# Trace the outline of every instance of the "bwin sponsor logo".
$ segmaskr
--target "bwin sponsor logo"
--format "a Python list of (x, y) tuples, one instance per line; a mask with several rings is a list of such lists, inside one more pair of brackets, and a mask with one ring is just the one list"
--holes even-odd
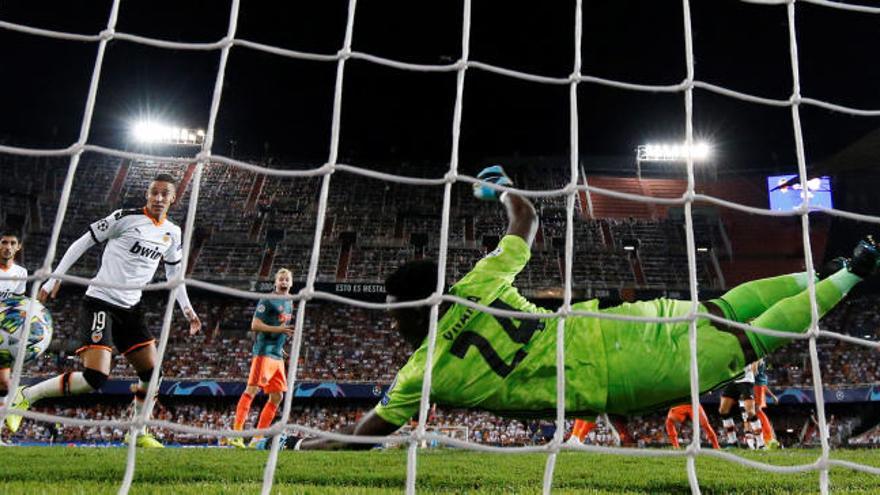
[(140, 245), (137, 240), (134, 245), (131, 247), (130, 252), (136, 255), (139, 255), (155, 260), (159, 259), (163, 254), (155, 248), (150, 248)]

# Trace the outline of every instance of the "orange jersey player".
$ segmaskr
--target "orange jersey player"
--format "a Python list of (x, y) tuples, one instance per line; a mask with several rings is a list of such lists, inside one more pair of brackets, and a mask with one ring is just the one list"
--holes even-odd
[[(576, 419), (572, 429), (569, 441), (575, 444), (583, 444), (588, 435), (598, 424), (599, 417), (594, 417), (590, 419)], [(602, 415), (604, 419), (617, 433), (619, 439), (619, 443), (625, 445), (630, 443), (630, 437), (626, 428), (626, 424), (623, 418), (615, 415)]]
[[(680, 424), (688, 421), (692, 421), (693, 416), (691, 403), (673, 407), (669, 410), (666, 421), (666, 431), (674, 448), (680, 448), (677, 435), (676, 424)], [(710, 424), (703, 408), (699, 405), (700, 422), (701, 428), (706, 434), (714, 449), (720, 449), (716, 434)]]
[[(293, 280), (290, 270), (283, 268), (276, 273), (274, 293), (259, 300), (251, 325), (251, 330), (257, 333), (252, 351), (253, 356), (246, 388), (238, 402), (233, 426), (234, 430), (242, 430), (248, 416), (252, 401), (261, 389), (268, 397), (259, 417), (257, 428), (262, 429), (269, 427), (273, 421), (287, 387), (283, 349), (288, 337), (292, 337), (295, 330), (293, 323), (293, 305), (291, 300), (272, 296), (288, 296)], [(226, 440), (226, 444), (240, 448), (245, 448), (243, 437), (234, 437)], [(262, 436), (255, 436), (251, 441), (251, 446), (256, 446), (262, 440)]]

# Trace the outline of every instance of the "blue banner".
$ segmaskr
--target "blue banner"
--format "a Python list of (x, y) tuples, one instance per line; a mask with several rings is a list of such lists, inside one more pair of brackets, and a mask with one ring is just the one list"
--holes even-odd
[[(875, 402), (880, 401), (880, 384), (876, 385), (866, 385), (841, 388), (825, 388), (823, 394), (825, 403), (844, 403)], [(811, 404), (815, 403), (815, 396), (813, 387), (797, 387), (771, 388), (779, 399), (778, 405)], [(721, 391), (716, 391), (703, 396), (702, 401), (706, 403), (719, 403)], [(767, 396), (767, 405), (774, 405), (778, 404), (771, 397)]]
[[(373, 399), (379, 399), (389, 384), (370, 383), (310, 382), (297, 382), (294, 388), (294, 397), (301, 398)], [(246, 387), (246, 383), (237, 381), (221, 381), (209, 380), (193, 381), (163, 380), (160, 387), (160, 395), (172, 397), (238, 397), (243, 393)], [(110, 380), (96, 393), (104, 395), (131, 395), (131, 386), (136, 380)], [(29, 385), (41, 381), (42, 378), (27, 377), (22, 380), (23, 384)]]
[[(360, 399), (380, 399), (389, 384), (379, 383), (311, 382), (296, 382), (294, 389), (294, 397), (299, 398)], [(242, 394), (246, 387), (246, 382), (205, 380), (197, 381), (163, 380), (160, 389), (160, 395), (172, 397), (237, 397)], [(880, 384), (837, 388), (825, 388), (824, 399), (826, 403), (843, 403), (880, 402)], [(813, 387), (772, 388), (779, 399), (779, 404), (784, 405), (811, 404), (815, 403)], [(132, 380), (109, 380), (98, 393), (105, 395), (131, 395), (130, 386), (136, 381)], [(708, 404), (719, 403), (721, 391), (715, 391), (702, 396), (701, 402)], [(23, 384), (34, 384), (42, 379), (29, 377), (23, 379)], [(776, 404), (768, 395), (767, 403)]]

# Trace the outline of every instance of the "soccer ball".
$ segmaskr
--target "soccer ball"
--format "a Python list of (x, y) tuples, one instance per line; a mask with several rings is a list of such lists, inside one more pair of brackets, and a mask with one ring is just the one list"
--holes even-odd
[[(22, 296), (11, 296), (0, 300), (0, 368), (12, 367), (15, 360), (20, 340), (20, 336), (23, 332), (28, 306), (31, 300)], [(31, 317), (30, 333), (26, 347), (25, 363), (34, 360), (47, 349), (51, 341), (53, 333), (53, 320), (49, 311), (39, 301), (33, 301), (33, 313)]]

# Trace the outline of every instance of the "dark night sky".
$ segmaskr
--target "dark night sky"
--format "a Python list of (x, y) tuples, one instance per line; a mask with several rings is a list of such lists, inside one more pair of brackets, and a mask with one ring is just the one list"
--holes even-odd
[[(235, 46), (230, 53), (214, 152), (226, 155), (234, 139), (237, 155), (261, 155), (266, 142), (272, 154), (316, 165), (327, 159), (336, 64), (283, 58)], [(352, 60), (345, 72), (340, 161), (366, 166), (372, 160), (449, 159), (456, 74), (409, 72)], [(97, 44), (54, 40), (0, 30), (0, 116), (0, 134), (7, 144), (63, 147), (76, 140)], [(90, 142), (123, 149), (128, 123), (146, 114), (193, 127), (205, 126), (220, 52), (169, 51), (116, 40), (108, 46)], [(769, 98), (788, 98), (792, 85), (786, 7), (748, 4), (731, 0), (692, 0), (696, 79)], [(568, 155), (568, 87), (528, 82), (470, 69), (466, 77), (461, 149), (463, 160), (511, 154)], [(683, 19), (680, 0), (605, 0), (584, 2), (583, 74), (639, 83), (675, 84), (685, 76)], [(880, 68), (876, 62), (876, 47), (880, 45), (880, 16), (839, 11), (808, 4), (797, 4), (797, 18), (802, 95), (859, 108), (880, 109)], [(523, 3), (477, 0), (473, 2), (470, 59), (538, 74), (563, 77), (572, 72), (574, 2)], [(436, 64), (453, 62), (461, 52), (461, 2), (372, 1), (358, 2), (352, 49), (408, 62)], [(638, 143), (684, 138), (683, 94), (646, 93), (620, 90), (594, 84), (579, 85), (580, 150), (585, 155), (628, 155)], [(697, 89), (694, 98), (696, 135), (714, 142), (724, 163), (741, 168), (794, 168), (794, 144), (790, 109), (755, 105)], [(243, 2), (237, 37), (297, 50), (333, 54), (342, 46), (348, 2), (322, 0), (306, 2)], [(230, 2), (182, 0), (168, 1), (125, 0), (121, 7), (117, 31), (179, 41), (216, 41), (226, 33)], [(17, 0), (0, 3), (0, 20), (93, 35), (104, 28), (111, 2)], [(817, 162), (879, 126), (877, 118), (854, 117), (805, 106), (801, 110), (809, 162)]]

